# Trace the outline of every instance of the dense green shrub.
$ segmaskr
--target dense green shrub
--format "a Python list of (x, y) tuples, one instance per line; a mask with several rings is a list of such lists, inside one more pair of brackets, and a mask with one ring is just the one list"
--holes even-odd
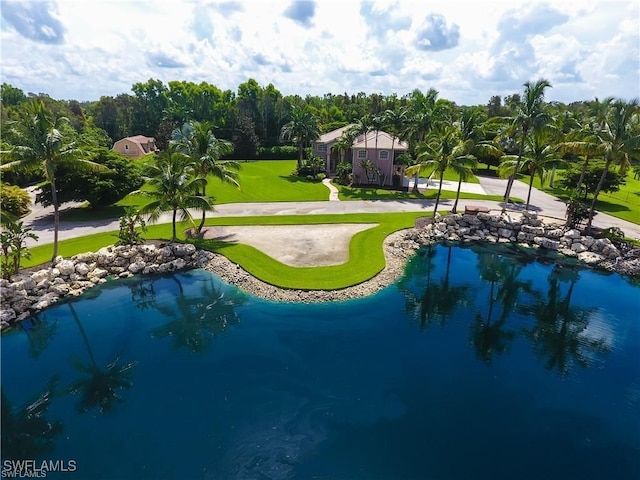
[(298, 148), (294, 146), (274, 146), (270, 147), (260, 147), (258, 150), (258, 158), (264, 160), (290, 160), (297, 159), (298, 153)]
[(31, 200), (28, 192), (14, 185), (0, 185), (0, 210), (14, 218), (19, 218), (30, 212)]
[[(85, 168), (80, 170), (70, 165), (61, 164), (56, 171), (58, 201), (62, 203), (69, 201), (88, 201), (91, 208), (102, 208), (118, 201), (126, 195), (142, 186), (143, 182), (140, 165), (138, 161), (126, 158), (111, 150), (98, 148), (90, 156), (91, 161), (108, 167), (108, 171)], [(45, 184), (38, 195), (36, 200), (46, 205), (52, 205), (50, 184)]]

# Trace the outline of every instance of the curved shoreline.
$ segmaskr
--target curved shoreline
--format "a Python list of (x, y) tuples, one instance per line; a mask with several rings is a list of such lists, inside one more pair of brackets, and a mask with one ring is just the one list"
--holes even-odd
[(224, 281), (262, 299), (283, 302), (315, 303), (347, 300), (364, 297), (373, 294), (394, 283), (394, 281), (402, 275), (408, 258), (414, 254), (416, 249), (407, 245), (403, 241), (407, 232), (413, 229), (403, 229), (395, 232), (386, 237), (383, 243), (383, 249), (385, 260), (385, 267), (380, 272), (370, 279), (356, 285), (336, 290), (308, 290), (286, 289), (274, 286), (260, 280), (222, 255), (210, 252), (204, 252), (206, 259), (200, 267), (217, 275)]

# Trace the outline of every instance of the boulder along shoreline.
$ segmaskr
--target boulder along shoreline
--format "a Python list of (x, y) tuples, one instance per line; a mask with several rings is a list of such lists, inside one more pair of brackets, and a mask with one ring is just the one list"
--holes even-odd
[(192, 244), (113, 246), (105, 247), (94, 253), (90, 252), (76, 255), (69, 259), (57, 258), (52, 267), (39, 270), (30, 274), (23, 273), (0, 281), (0, 329), (4, 329), (41, 311), (63, 298), (77, 296), (110, 278), (124, 278), (139, 274), (160, 274), (195, 268), (201, 268), (216, 274), (223, 280), (261, 298), (274, 301), (310, 303), (347, 300), (371, 295), (390, 285), (403, 274), (408, 259), (421, 247), (444, 241), (455, 242), (516, 243), (543, 251), (556, 251), (568, 258), (576, 258), (586, 266), (630, 276), (640, 276), (640, 249), (617, 246), (607, 238), (597, 239), (554, 223), (544, 223), (535, 213), (525, 212), (518, 218), (481, 212), (476, 215), (458, 214), (420, 218), (415, 228), (394, 232), (384, 240), (383, 249), (386, 262), (384, 269), (372, 278), (357, 285), (337, 290), (297, 290), (280, 288), (261, 281), (222, 255), (198, 249)]

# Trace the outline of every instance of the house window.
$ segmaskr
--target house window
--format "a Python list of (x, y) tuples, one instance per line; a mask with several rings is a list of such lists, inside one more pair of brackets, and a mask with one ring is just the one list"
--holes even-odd
[(358, 159), (367, 159), (366, 150), (358, 150), (358, 155), (357, 153)]
[(379, 159), (382, 160), (388, 160), (389, 156), (389, 151), (385, 150), (381, 150), (379, 153)]
[(317, 144), (317, 152), (326, 152), (326, 144)]
[(129, 145), (127, 144), (124, 145), (126, 151), (127, 150), (129, 149)]

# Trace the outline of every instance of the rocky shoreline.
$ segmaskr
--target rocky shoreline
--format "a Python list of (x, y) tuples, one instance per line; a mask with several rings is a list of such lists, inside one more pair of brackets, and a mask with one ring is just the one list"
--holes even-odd
[(124, 278), (139, 274), (162, 274), (190, 268), (203, 268), (220, 276), (223, 280), (259, 297), (275, 301), (308, 303), (346, 300), (370, 295), (388, 286), (401, 276), (407, 261), (420, 247), (443, 241), (456, 242), (517, 243), (536, 249), (556, 251), (565, 256), (574, 258), (591, 267), (631, 276), (640, 276), (640, 248), (619, 248), (609, 239), (584, 236), (577, 230), (568, 230), (555, 223), (545, 223), (534, 214), (525, 212), (517, 217), (480, 212), (476, 215), (450, 214), (444, 217), (422, 219), (415, 228), (396, 232), (388, 236), (383, 244), (386, 266), (381, 272), (371, 279), (351, 287), (329, 291), (311, 291), (284, 289), (262, 282), (222, 255), (196, 249), (192, 244), (113, 246), (105, 247), (94, 253), (84, 253), (65, 259), (58, 257), (51, 267), (28, 274), (15, 275), (9, 280), (0, 280), (0, 328), (4, 329), (46, 308), (65, 297), (78, 296), (88, 289), (105, 282), (110, 278)]

